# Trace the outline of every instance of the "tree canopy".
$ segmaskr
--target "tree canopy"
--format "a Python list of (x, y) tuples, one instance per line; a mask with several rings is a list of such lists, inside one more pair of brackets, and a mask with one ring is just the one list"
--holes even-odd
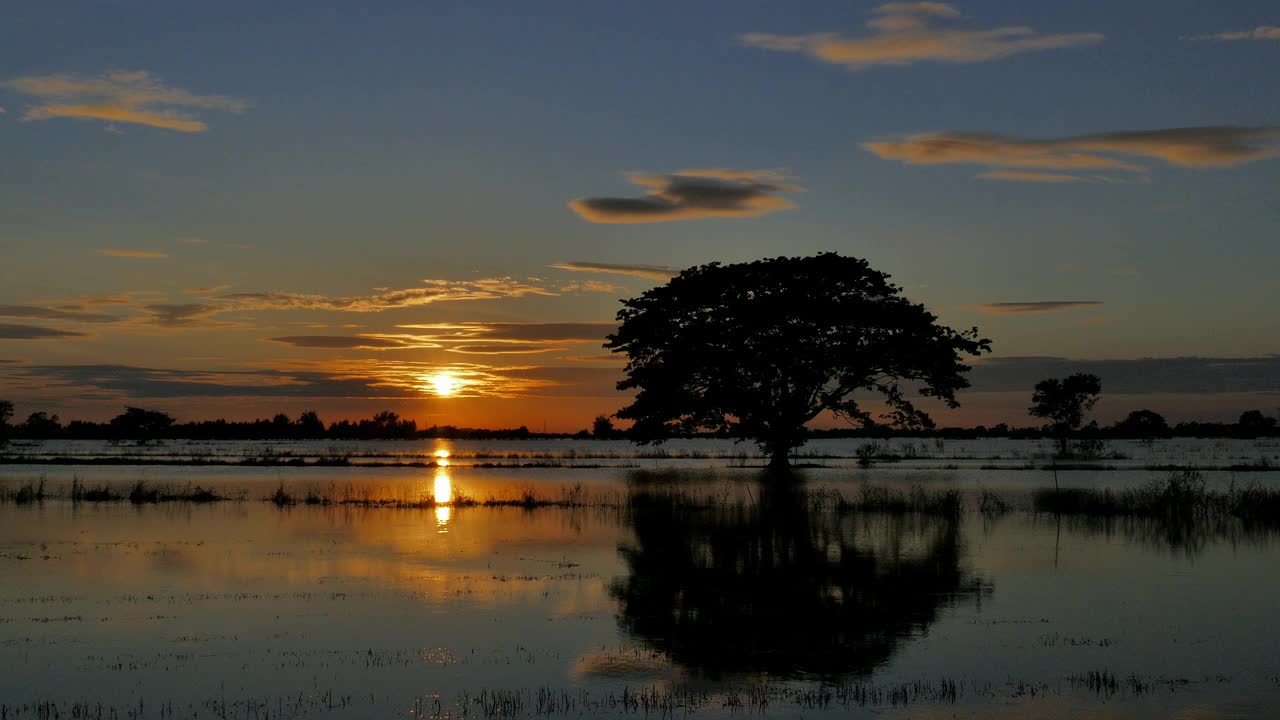
[(637, 391), (634, 401), (616, 414), (633, 421), (632, 438), (652, 443), (677, 434), (716, 432), (756, 441), (771, 458), (771, 466), (786, 466), (789, 453), (805, 442), (805, 424), (826, 412), (868, 426), (876, 421), (855, 396), (861, 392), (879, 396), (890, 409), (880, 418), (900, 427), (933, 427), (930, 417), (908, 399), (912, 392), (957, 407), (956, 392), (968, 386), (962, 356), (990, 351), (990, 340), (979, 337), (976, 327), (960, 333), (942, 325), (923, 305), (910, 302), (886, 274), (872, 269), (865, 260), (828, 253), (807, 257), (781, 257), (738, 264), (713, 263), (687, 269), (668, 283), (627, 301), (617, 315), (621, 326), (604, 347), (627, 355), (626, 377), (617, 388)]
[(1101, 380), (1096, 374), (1076, 373), (1062, 379), (1050, 378), (1041, 381), (1034, 386), (1032, 405), (1028, 411), (1030, 415), (1049, 420), (1052, 430), (1058, 435), (1061, 453), (1066, 454), (1069, 433), (1083, 424), (1086, 415), (1096, 403), (1101, 390)]

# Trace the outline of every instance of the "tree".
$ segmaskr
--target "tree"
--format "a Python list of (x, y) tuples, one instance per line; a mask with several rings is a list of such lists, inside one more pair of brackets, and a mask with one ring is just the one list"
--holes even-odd
[(1124, 436), (1144, 439), (1169, 436), (1171, 431), (1164, 417), (1158, 413), (1148, 409), (1131, 411), (1126, 418), (1116, 423), (1112, 429), (1117, 433)]
[(596, 417), (593, 421), (591, 432), (591, 436), (596, 439), (611, 439), (617, 436), (618, 432), (609, 418), (603, 415)]
[(175, 418), (167, 413), (130, 406), (126, 406), (125, 412), (112, 418), (110, 425), (117, 432), (124, 436), (148, 439), (166, 430), (175, 423)]
[(62, 428), (59, 417), (55, 414), (51, 416), (47, 413), (42, 411), (30, 413), (22, 428), (22, 433), (28, 436), (39, 438), (57, 436)]
[(313, 410), (309, 410), (301, 413), (297, 421), (297, 428), (299, 437), (310, 439), (320, 438), (324, 436), (325, 432), (325, 426), (323, 422), (319, 417), (317, 412)]
[(1277, 424), (1277, 419), (1265, 416), (1261, 411), (1256, 409), (1243, 412), (1238, 419), (1237, 426), (1241, 434), (1252, 436), (1265, 435), (1270, 434), (1275, 428)]
[(1068, 439), (1071, 432), (1083, 424), (1085, 416), (1095, 405), (1101, 390), (1101, 379), (1092, 374), (1078, 373), (1062, 379), (1051, 378), (1043, 380), (1035, 385), (1029, 414), (1049, 420), (1051, 429), (1059, 438), (1060, 454), (1066, 455), (1068, 451)]
[(932, 427), (932, 421), (907, 398), (912, 390), (956, 408), (955, 393), (968, 385), (961, 356), (990, 351), (990, 340), (979, 338), (977, 328), (959, 333), (937, 323), (924, 306), (908, 301), (887, 274), (871, 269), (865, 260), (826, 253), (810, 257), (783, 257), (729, 265), (713, 263), (688, 269), (665, 285), (623, 302), (617, 332), (609, 336), (605, 348), (627, 354), (626, 378), (617, 384), (620, 390), (638, 390), (633, 402), (615, 416), (633, 421), (632, 436), (640, 442), (660, 442), (671, 435), (712, 432), (753, 440), (770, 456), (771, 467), (786, 467), (790, 452), (804, 443), (807, 423), (825, 412), (866, 426), (874, 421), (853, 394), (869, 391), (882, 397), (890, 411), (881, 417), (903, 427)]
[(0, 442), (3, 442), (8, 435), (9, 429), (9, 421), (13, 416), (14, 410), (14, 406), (12, 402), (7, 400), (0, 400)]

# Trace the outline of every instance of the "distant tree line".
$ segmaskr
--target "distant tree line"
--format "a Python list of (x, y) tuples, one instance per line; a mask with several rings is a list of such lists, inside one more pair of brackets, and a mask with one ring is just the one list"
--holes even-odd
[[(13, 423), (13, 403), (0, 399), (0, 439), (78, 439), (140, 441), (167, 439), (216, 440), (397, 439), (632, 439), (630, 430), (616, 428), (609, 417), (597, 416), (590, 427), (571, 433), (533, 432), (527, 426), (493, 429), (456, 427), (448, 424), (419, 427), (416, 421), (384, 410), (369, 418), (325, 423), (315, 411), (305, 411), (294, 419), (282, 413), (268, 419), (233, 421), (223, 419), (180, 422), (166, 412), (130, 406), (107, 422), (72, 420), (64, 424), (58, 415), (40, 411), (29, 414), (25, 421)], [(808, 430), (809, 438), (882, 437), (1012, 438), (1017, 439), (1055, 438), (1063, 442), (1067, 439), (1151, 439), (1179, 437), (1248, 438), (1280, 436), (1278, 419), (1255, 409), (1242, 413), (1236, 423), (1186, 422), (1169, 425), (1161, 415), (1151, 410), (1136, 410), (1112, 425), (1103, 426), (1094, 421), (1083, 425), (1082, 419), (1098, 393), (1086, 393), (1082, 399), (1073, 395), (1079, 384), (1064, 382), (1057, 387), (1037, 385), (1032, 414), (1049, 420), (1048, 425), (1017, 427), (1003, 423), (992, 426), (921, 428), (905, 428), (872, 423), (867, 426)], [(679, 437), (702, 438), (733, 437), (727, 433), (688, 433)], [(1093, 387), (1086, 382), (1082, 387), (1087, 391)], [(1079, 399), (1081, 409), (1071, 405)]]

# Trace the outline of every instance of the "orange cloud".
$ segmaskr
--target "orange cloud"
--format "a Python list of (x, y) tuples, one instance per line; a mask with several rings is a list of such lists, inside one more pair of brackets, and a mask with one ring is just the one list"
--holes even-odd
[(874, 17), (865, 24), (872, 33), (858, 37), (846, 37), (833, 33), (820, 33), (801, 35), (780, 35), (765, 33), (752, 33), (741, 36), (740, 41), (747, 46), (782, 52), (800, 52), (824, 62), (856, 70), (878, 65), (906, 65), (923, 61), (955, 63), (973, 63), (990, 61), (1028, 52), (1096, 44), (1105, 38), (1098, 33), (1041, 34), (1026, 26), (1009, 26), (978, 30), (947, 29), (942, 24), (959, 18), (962, 14), (951, 5), (938, 2), (891, 2), (873, 9)]
[(23, 94), (39, 99), (42, 103), (29, 108), (22, 117), (25, 122), (60, 118), (76, 118), (100, 120), (110, 123), (129, 123), (189, 133), (204, 132), (208, 126), (189, 110), (211, 110), (241, 113), (249, 106), (245, 100), (219, 95), (197, 95), (182, 89), (169, 87), (146, 71), (123, 71), (117, 70), (94, 76), (63, 74), (20, 77), (7, 81), (3, 85)]
[(773, 171), (761, 170), (696, 169), (680, 171), (669, 175), (627, 174), (632, 183), (648, 189), (646, 195), (640, 198), (604, 197), (580, 198), (569, 203), (569, 207), (583, 219), (598, 223), (646, 223), (721, 217), (754, 217), (792, 208), (794, 203), (774, 193), (803, 191), (800, 187), (782, 182), (783, 176)]
[(1280, 157), (1280, 127), (1209, 126), (1105, 133), (1038, 140), (1027, 140), (989, 134), (942, 132), (910, 135), (899, 139), (863, 143), (864, 148), (882, 158), (910, 164), (961, 164), (984, 165), (993, 169), (979, 176), (994, 179), (1044, 182), (1115, 181), (1115, 176), (1085, 176), (1037, 171), (1085, 171), (1145, 174), (1149, 168), (1113, 156), (1132, 156), (1157, 159), (1179, 167), (1229, 167), (1259, 160)]
[(167, 258), (169, 253), (157, 251), (151, 251), (131, 249), (100, 249), (95, 252), (100, 255), (123, 258), (133, 258), (152, 259)]
[(315, 294), (275, 292), (236, 293), (218, 297), (226, 310), (325, 310), (349, 312), (377, 312), (390, 309), (420, 306), (438, 302), (498, 299), (531, 295), (556, 296), (556, 292), (541, 286), (519, 281), (508, 276), (465, 281), (456, 281), (431, 279), (423, 280), (424, 287), (389, 290), (362, 296), (333, 297)]
[(665, 266), (637, 264), (619, 264), (584, 262), (576, 262), (555, 263), (548, 267), (574, 272), (596, 273), (625, 275), (663, 281), (669, 280), (679, 274), (678, 270)]

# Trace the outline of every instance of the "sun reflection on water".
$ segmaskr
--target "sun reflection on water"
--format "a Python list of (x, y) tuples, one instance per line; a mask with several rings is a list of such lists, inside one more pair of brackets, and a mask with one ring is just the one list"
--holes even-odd
[(446, 532), (451, 513), (451, 509), (448, 503), (452, 502), (452, 485), (447, 466), (447, 461), (441, 461), (441, 466), (435, 470), (433, 492), (436, 505), (435, 512), (438, 532)]

